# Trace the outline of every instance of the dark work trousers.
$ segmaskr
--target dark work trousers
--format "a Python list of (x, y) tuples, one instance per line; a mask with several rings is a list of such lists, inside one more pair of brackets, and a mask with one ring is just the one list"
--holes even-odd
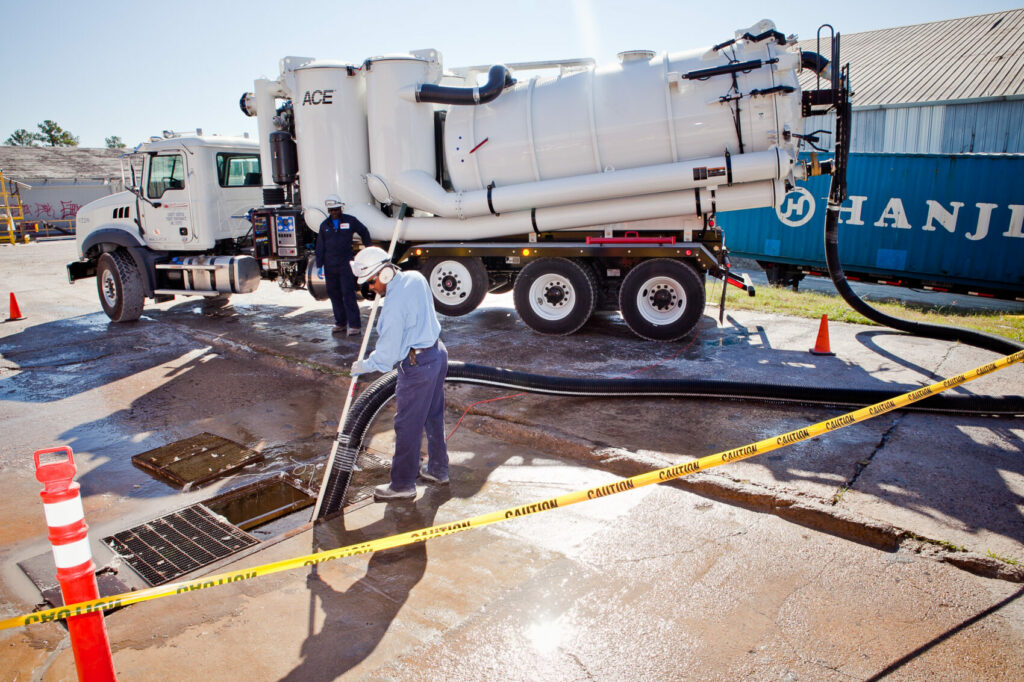
[(356, 279), (352, 272), (348, 263), (334, 265), (327, 263), (324, 268), (324, 276), (327, 294), (331, 301), (336, 325), (342, 327), (346, 326), (357, 329), (361, 327), (359, 309), (356, 297)]
[(440, 339), (434, 346), (417, 354), (414, 366), (407, 357), (399, 365), (397, 374), (395, 427), (396, 437), (395, 451), (391, 472), (391, 489), (398, 491), (414, 490), (419, 468), (422, 435), (426, 432), (428, 456), (428, 472), (440, 478), (448, 477), (449, 463), (444, 430), (444, 412), (445, 408), (444, 383), (448, 365), (448, 353)]

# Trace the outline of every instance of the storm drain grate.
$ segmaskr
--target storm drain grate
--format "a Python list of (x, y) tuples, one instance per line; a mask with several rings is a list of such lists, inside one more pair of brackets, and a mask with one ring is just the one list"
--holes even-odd
[(374, 487), (388, 483), (390, 479), (390, 471), (391, 465), (390, 460), (384, 460), (379, 457), (364, 450), (358, 458), (358, 464), (359, 470), (353, 471), (344, 506), (349, 506), (372, 496)]
[(105, 543), (142, 577), (149, 584), (155, 586), (165, 583), (257, 544), (259, 540), (219, 518), (203, 505), (198, 504), (102, 539)]

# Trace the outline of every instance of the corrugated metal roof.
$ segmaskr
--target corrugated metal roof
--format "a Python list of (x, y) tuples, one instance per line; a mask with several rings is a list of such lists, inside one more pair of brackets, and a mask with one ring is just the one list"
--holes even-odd
[[(1024, 8), (935, 22), (857, 33), (841, 34), (841, 62), (850, 64), (854, 107), (906, 104), (984, 98), (1024, 96)], [(815, 51), (816, 39), (799, 41), (800, 48)], [(814, 83), (814, 76), (805, 72), (801, 80), (806, 87)], [(822, 53), (830, 56), (823, 39)]]
[(0, 168), (8, 178), (24, 181), (34, 179), (121, 179), (120, 157), (126, 150), (98, 148), (0, 146)]

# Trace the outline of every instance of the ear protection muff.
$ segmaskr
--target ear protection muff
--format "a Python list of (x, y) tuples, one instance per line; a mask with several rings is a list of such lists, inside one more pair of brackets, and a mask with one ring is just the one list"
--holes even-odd
[(394, 278), (395, 273), (395, 269), (390, 265), (384, 267), (380, 272), (377, 277), (378, 280), (381, 284), (386, 285)]

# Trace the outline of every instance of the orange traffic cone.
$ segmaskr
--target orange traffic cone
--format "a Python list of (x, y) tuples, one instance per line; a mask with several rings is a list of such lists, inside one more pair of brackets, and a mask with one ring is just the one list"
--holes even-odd
[(16, 300), (15, 294), (11, 291), (10, 296), (10, 316), (4, 321), (16, 321), (25, 319), (21, 312)]
[(819, 329), (815, 345), (809, 352), (816, 355), (826, 355), (833, 356), (836, 354), (830, 351), (828, 324), (828, 320), (827, 315), (823, 314), (820, 321)]

